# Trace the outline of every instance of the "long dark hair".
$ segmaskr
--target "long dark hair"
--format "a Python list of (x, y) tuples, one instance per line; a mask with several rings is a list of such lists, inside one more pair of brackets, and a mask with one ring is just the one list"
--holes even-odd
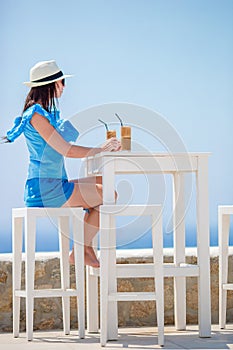
[(51, 112), (52, 109), (56, 110), (56, 106), (58, 103), (58, 101), (55, 96), (56, 89), (55, 84), (55, 82), (41, 86), (36, 87), (32, 87), (27, 96), (25, 102), (22, 114), (26, 109), (37, 103), (40, 103), (43, 108), (49, 112)]
[[(58, 104), (58, 100), (56, 97), (56, 86), (55, 82), (41, 86), (31, 88), (26, 98), (22, 114), (30, 107), (37, 103), (39, 103), (46, 111), (51, 112), (52, 110), (56, 111)], [(6, 136), (0, 137), (0, 143), (13, 142), (23, 131), (22, 116), (16, 118), (14, 122), (14, 126), (8, 131)], [(63, 86), (65, 86), (65, 79), (62, 79)]]

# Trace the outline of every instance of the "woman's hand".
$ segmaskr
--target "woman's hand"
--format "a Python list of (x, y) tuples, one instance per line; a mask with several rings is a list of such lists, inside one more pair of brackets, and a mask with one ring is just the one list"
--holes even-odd
[(107, 140), (106, 140), (104, 144), (101, 147), (102, 151), (119, 151), (121, 149), (121, 145), (120, 141), (117, 140), (117, 138), (111, 138)]

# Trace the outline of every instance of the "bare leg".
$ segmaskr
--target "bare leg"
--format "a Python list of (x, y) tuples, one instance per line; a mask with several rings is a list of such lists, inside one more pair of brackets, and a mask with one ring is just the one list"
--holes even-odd
[[(92, 241), (94, 237), (97, 233), (99, 229), (99, 207), (102, 203), (102, 179), (101, 175), (96, 177), (84, 178), (70, 181), (75, 183), (75, 187), (73, 192), (71, 196), (67, 202), (62, 206), (67, 207), (77, 207), (81, 206), (89, 209), (89, 213), (86, 213), (84, 219), (84, 224), (85, 256), (85, 264), (95, 267), (99, 267), (99, 262), (92, 247)], [(70, 263), (73, 264), (74, 262), (74, 254), (73, 249), (70, 255)], [(117, 193), (115, 193), (116, 199), (117, 197)]]
[(102, 186), (102, 176), (92, 176), (88, 177), (76, 179), (73, 179), (69, 181), (72, 182), (80, 184), (88, 183), (89, 184), (101, 184)]
[[(75, 186), (74, 190), (69, 200), (62, 206), (67, 207), (81, 206), (89, 209), (89, 213), (86, 213), (84, 219), (84, 224), (85, 256), (85, 264), (95, 267), (99, 267), (99, 262), (91, 245), (92, 240), (97, 233), (99, 229), (99, 212), (98, 207), (102, 202), (102, 185), (98, 184), (94, 181), (90, 183), (85, 181), (83, 182), (75, 181)], [(74, 254), (73, 249), (70, 255), (70, 264), (74, 263)]]
[(99, 207), (94, 208), (90, 209), (89, 208), (89, 213), (86, 213), (84, 219), (84, 231), (85, 239), (84, 237), (85, 245), (90, 246), (92, 242), (93, 239), (97, 233), (99, 229)]
[[(85, 255), (84, 259), (85, 263), (85, 265), (89, 265), (95, 267), (99, 267), (99, 262), (91, 245), (92, 244), (92, 240), (97, 233), (99, 229), (99, 213), (98, 206), (97, 208), (89, 209), (90, 213), (86, 213), (84, 219), (84, 229)], [(74, 262), (74, 253), (73, 248), (69, 260), (72, 265)]]

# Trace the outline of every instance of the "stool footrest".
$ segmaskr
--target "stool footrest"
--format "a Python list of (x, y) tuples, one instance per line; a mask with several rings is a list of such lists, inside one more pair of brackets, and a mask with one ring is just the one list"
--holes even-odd
[(110, 293), (108, 297), (108, 300), (111, 301), (135, 301), (139, 300), (141, 301), (152, 300), (156, 300), (156, 293), (154, 292), (120, 292), (116, 293)]
[(233, 283), (225, 283), (227, 284), (223, 284), (222, 287), (224, 290), (233, 290)]
[[(153, 263), (142, 263), (138, 264), (116, 264), (116, 278), (137, 278), (154, 277), (154, 267)], [(163, 263), (164, 271), (164, 277), (195, 277), (199, 276), (199, 266), (190, 264), (183, 263), (178, 266), (172, 263)], [(96, 276), (100, 275), (100, 268), (94, 268), (90, 267), (90, 274)]]
[(178, 266), (172, 263), (166, 263), (162, 266), (164, 266), (164, 277), (198, 277), (199, 275), (199, 267), (198, 265), (182, 263)]
[[(40, 289), (36, 290), (30, 291), (30, 296), (31, 296), (34, 298), (57, 297), (65, 297), (78, 296), (79, 292), (77, 289), (65, 289), (67, 290), (59, 289)], [(15, 290), (15, 296), (20, 297), (26, 297), (27, 295), (25, 290)]]

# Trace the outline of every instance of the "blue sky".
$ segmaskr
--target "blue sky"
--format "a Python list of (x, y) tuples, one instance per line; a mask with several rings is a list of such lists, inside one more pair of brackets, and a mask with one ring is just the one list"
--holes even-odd
[[(1, 88), (0, 131), (1, 135), (12, 125), (13, 117), (20, 115), (28, 89), (21, 83), (29, 79), (29, 68), (37, 62), (43, 60), (55, 59), (64, 72), (76, 75), (68, 83), (60, 103), (63, 116), (69, 118), (81, 111), (96, 105), (114, 102), (132, 103), (161, 113), (181, 137), (188, 151), (204, 151), (211, 152), (210, 163), (210, 200), (211, 234), (216, 236), (217, 208), (218, 204), (233, 204), (233, 190), (232, 181), (233, 167), (231, 151), (233, 147), (232, 131), (233, 91), (233, 0), (227, 0), (71, 0), (63, 1), (57, 0), (25, 1), (9, 0), (0, 2)], [(0, 146), (1, 165), (1, 196), (0, 239), (8, 245), (11, 225), (11, 207), (23, 206), (23, 190), (27, 169), (27, 153), (23, 137), (14, 144)]]

